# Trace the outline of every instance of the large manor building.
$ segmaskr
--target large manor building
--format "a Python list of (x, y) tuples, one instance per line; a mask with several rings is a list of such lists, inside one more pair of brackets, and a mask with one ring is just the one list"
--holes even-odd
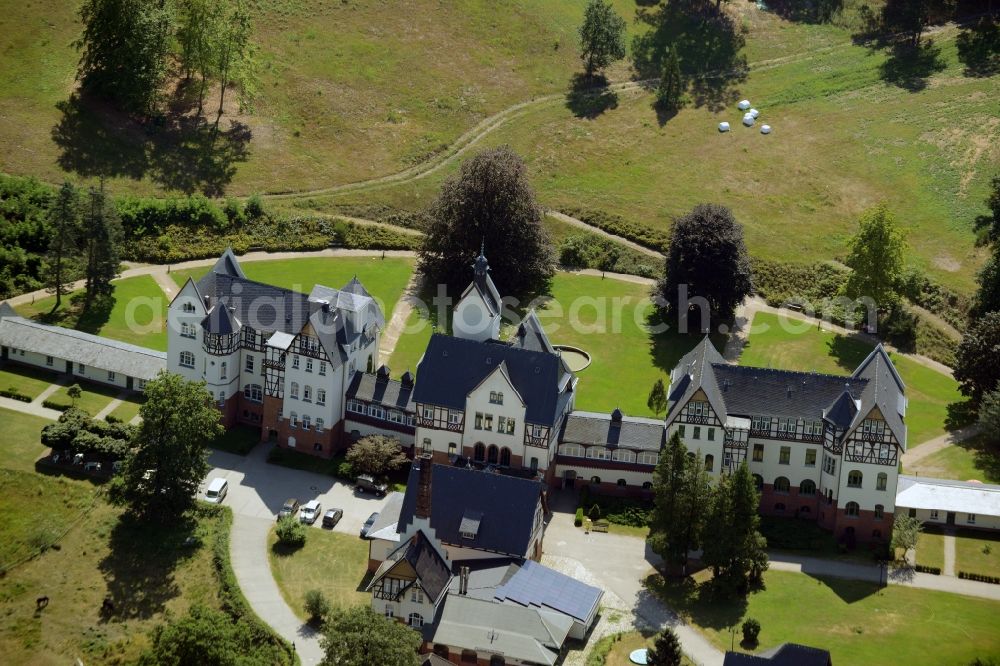
[(906, 449), (905, 386), (884, 349), (878, 346), (851, 375), (839, 376), (736, 366), (726, 362), (706, 336), (671, 372), (666, 419), (631, 417), (610, 406), (605, 414), (574, 409), (579, 380), (550, 341), (533, 311), (522, 321), (509, 340), (499, 340), (501, 300), (482, 252), (474, 263), (472, 281), (453, 310), (453, 334), (433, 333), (415, 372), (394, 380), (377, 355), (385, 315), (356, 278), (339, 290), (316, 285), (309, 295), (250, 281), (228, 250), (201, 281), (189, 280), (170, 306), (168, 370), (208, 383), (228, 427), (240, 422), (261, 428), (261, 436), (282, 446), (329, 458), (366, 433), (396, 435), (412, 455), (429, 455), (435, 463), (491, 469), (541, 481), (551, 488), (588, 486), (605, 494), (651, 495), (653, 471), (666, 440), (676, 433), (712, 476), (728, 473), (745, 460), (763, 493), (761, 512), (814, 520), (826, 529), (864, 541), (890, 537), (900, 454)]

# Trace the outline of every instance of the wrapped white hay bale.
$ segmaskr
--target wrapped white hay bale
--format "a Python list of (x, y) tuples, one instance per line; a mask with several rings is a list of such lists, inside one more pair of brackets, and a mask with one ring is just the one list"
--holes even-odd
[(755, 119), (749, 113), (744, 115), (742, 121), (744, 125), (748, 127), (752, 127), (755, 123)]
[(726, 132), (730, 131), (730, 126), (729, 122), (720, 122), (718, 128), (719, 132)]
[(748, 113), (755, 119), (759, 117), (759, 112), (756, 108), (751, 108)]
[(770, 125), (765, 124), (764, 126), (763, 124), (760, 130), (761, 134), (770, 134), (772, 130)]
[(751, 104), (749, 100), (744, 99), (738, 103), (738, 108), (741, 110), (746, 110), (750, 108)]

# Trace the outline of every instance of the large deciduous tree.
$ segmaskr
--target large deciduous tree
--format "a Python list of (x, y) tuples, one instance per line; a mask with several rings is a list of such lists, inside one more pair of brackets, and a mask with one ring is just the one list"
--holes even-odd
[(198, 115), (202, 113), (205, 93), (208, 86), (218, 73), (218, 60), (217, 53), (221, 34), (224, 30), (222, 10), (225, 6), (214, 0), (179, 0), (176, 38), (180, 48), (180, 63), (188, 80), (198, 75)]
[(84, 90), (95, 92), (125, 110), (133, 113), (148, 114), (154, 110), (168, 71), (171, 38), (174, 18), (171, 3), (151, 0), (84, 0), (79, 12), (84, 31), (75, 46), (82, 52), (77, 76)]
[(1000, 388), (997, 389), (986, 393), (985, 392), (981, 400), (978, 411), (978, 423), (980, 427), (989, 439), (995, 443), (1000, 443)]
[(454, 290), (461, 290), (471, 282), (473, 261), (483, 246), (489, 259), (492, 277), (502, 295), (521, 295), (545, 291), (554, 272), (554, 255), (548, 234), (542, 224), (542, 210), (537, 203), (522, 160), (508, 145), (483, 151), (462, 163), (459, 173), (446, 180), (430, 212), (431, 221), (419, 254), (420, 271), (432, 281), (445, 284)]
[(54, 200), (48, 216), (51, 235), (46, 261), (47, 269), (47, 287), (56, 297), (52, 312), (58, 310), (61, 305), (63, 295), (78, 274), (79, 270), (76, 251), (80, 232), (80, 202), (78, 190), (70, 182), (64, 182)]
[(349, 448), (346, 458), (356, 472), (376, 476), (381, 476), (400, 468), (408, 460), (403, 452), (399, 440), (393, 437), (381, 435), (370, 435), (360, 439)]
[(706, 330), (714, 320), (731, 320), (736, 307), (753, 291), (751, 268), (742, 227), (735, 219), (728, 208), (715, 204), (701, 204), (674, 222), (665, 264), (665, 277), (659, 282), (655, 296), (667, 312), (678, 316), (682, 332), (686, 332), (688, 315), (697, 305), (696, 297), (704, 299), (709, 309), (707, 321), (703, 318), (699, 325)]
[(979, 318), (966, 332), (957, 350), (954, 371), (955, 379), (959, 382), (962, 393), (978, 403), (983, 394), (997, 389), (1000, 382), (1000, 312), (991, 312)]
[(1000, 176), (995, 176), (991, 182), (991, 191), (985, 203), (989, 211), (989, 213), (978, 216), (975, 222), (976, 227), (982, 235), (982, 240), (1000, 246)]
[(978, 274), (979, 287), (970, 314), (974, 320), (986, 314), (1000, 311), (1000, 247), (999, 245)]
[(584, 21), (579, 30), (581, 54), (586, 74), (591, 77), (599, 70), (624, 57), (626, 52), (625, 39), (626, 21), (616, 13), (611, 5), (603, 0), (591, 0), (585, 10)]
[(918, 518), (905, 515), (898, 515), (894, 517), (891, 545), (893, 549), (902, 549), (905, 558), (905, 552), (916, 547), (919, 538), (919, 534), (922, 529), (922, 523)]
[(207, 444), (222, 433), (218, 412), (203, 382), (191, 382), (176, 374), (162, 373), (145, 386), (146, 401), (140, 409), (141, 424), (133, 439), (133, 450), (126, 459), (121, 474), (115, 478), (111, 490), (111, 498), (115, 503), (128, 506), (139, 519), (170, 522), (177, 519), (193, 506), (199, 485), (210, 469), (207, 459)]
[(367, 666), (371, 664), (391, 664), (395, 666), (416, 666), (419, 662), (417, 651), (421, 643), (420, 635), (407, 626), (376, 613), (368, 605), (337, 609), (328, 617), (325, 632), (321, 642), (325, 655), (320, 666)]
[(235, 85), (240, 95), (239, 100), (241, 108), (248, 106), (256, 90), (256, 49), (252, 39), (253, 28), (250, 10), (247, 0), (232, 0), (222, 14), (222, 28), (219, 32), (217, 46), (217, 70), (221, 87), (219, 108), (215, 124), (217, 128), (223, 112), (226, 92), (230, 85)]
[(914, 47), (918, 46), (923, 32), (934, 18), (944, 18), (954, 5), (954, 0), (886, 0), (881, 13), (882, 28), (887, 32), (900, 35), (908, 44)]
[(845, 287), (846, 295), (851, 298), (871, 298), (880, 309), (887, 309), (898, 302), (897, 286), (904, 267), (905, 241), (892, 213), (882, 204), (862, 214), (858, 232), (852, 239), (850, 253), (845, 262), (852, 270)]

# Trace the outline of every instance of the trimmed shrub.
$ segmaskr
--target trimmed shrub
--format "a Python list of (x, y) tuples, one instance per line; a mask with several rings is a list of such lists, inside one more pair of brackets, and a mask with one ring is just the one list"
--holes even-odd
[(345, 480), (354, 481), (356, 477), (353, 465), (349, 462), (345, 460), (338, 465), (337, 470), (337, 477)]
[(963, 579), (987, 583), (1000, 585), (1000, 577), (996, 576), (986, 575), (972, 572), (958, 571), (958, 577)]
[(4, 390), (0, 390), (0, 397), (10, 398), (18, 401), (30, 403), (33, 399), (31, 397), (19, 392), (16, 388), (12, 387), (10, 389)]
[(46, 408), (51, 409), (62, 412), (64, 412), (73, 407), (71, 404), (62, 403), (47, 399), (43, 401), (42, 405)]
[(918, 572), (931, 574), (934, 575), (941, 575), (941, 569), (942, 568), (917, 564), (914, 566), (914, 570)]
[(278, 538), (278, 543), (284, 546), (292, 548), (298, 548), (304, 545), (307, 535), (305, 526), (293, 516), (284, 516), (278, 520), (276, 528), (276, 534)]
[(310, 617), (310, 622), (317, 624), (322, 624), (325, 620), (331, 609), (331, 605), (322, 592), (316, 589), (311, 589), (305, 595), (304, 604), (304, 608)]
[(582, 526), (584, 518), (584, 512), (582, 507), (577, 507), (575, 514), (574, 525), (578, 527)]
[(601, 508), (597, 503), (593, 504), (588, 512), (588, 516), (593, 520), (597, 520), (601, 518)]
[(755, 645), (758, 641), (758, 637), (761, 630), (761, 626), (758, 620), (754, 618), (749, 618), (743, 622), (741, 628), (744, 642), (751, 645)]

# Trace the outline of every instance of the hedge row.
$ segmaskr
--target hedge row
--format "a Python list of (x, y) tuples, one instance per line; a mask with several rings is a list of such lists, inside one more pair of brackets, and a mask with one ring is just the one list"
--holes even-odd
[(958, 571), (958, 578), (1000, 585), (1000, 577), (996, 576), (981, 574), (972, 572)]
[(227, 507), (214, 507), (205, 511), (219, 511), (223, 525), (213, 545), (213, 565), (220, 587), (220, 602), (222, 609), (237, 622), (244, 622), (249, 628), (255, 644), (270, 650), (272, 654), (271, 663), (291, 666), (297, 662), (293, 647), (255, 614), (241, 591), (230, 562), (229, 549), (232, 514)]
[(335, 215), (342, 215), (370, 220), (421, 231), (427, 228), (429, 217), (426, 211), (411, 211), (395, 208), (386, 204), (340, 203), (335, 203), (327, 199), (314, 199), (310, 198), (297, 200), (293, 203), (293, 207), (306, 210), (320, 211)]
[(561, 243), (558, 249), (558, 258), (561, 265), (570, 268), (582, 268), (634, 275), (650, 278), (659, 277), (663, 262), (608, 239), (585, 232), (566, 237)]
[(21, 393), (12, 387), (11, 389), (5, 390), (0, 390), (0, 397), (10, 398), (18, 401), (30, 403), (33, 399), (31, 397)]
[(914, 566), (914, 570), (918, 572), (931, 574), (936, 575), (941, 575), (941, 568), (939, 567), (928, 566), (917, 564)]
[(47, 399), (42, 402), (43, 407), (57, 411), (64, 412), (71, 408), (73, 404), (67, 404), (58, 402), (51, 400)]
[(564, 209), (564, 213), (580, 220), (599, 229), (657, 251), (665, 252), (669, 244), (669, 233), (665, 231), (656, 229), (631, 222), (616, 214), (611, 214), (598, 210), (592, 210), (572, 207)]

